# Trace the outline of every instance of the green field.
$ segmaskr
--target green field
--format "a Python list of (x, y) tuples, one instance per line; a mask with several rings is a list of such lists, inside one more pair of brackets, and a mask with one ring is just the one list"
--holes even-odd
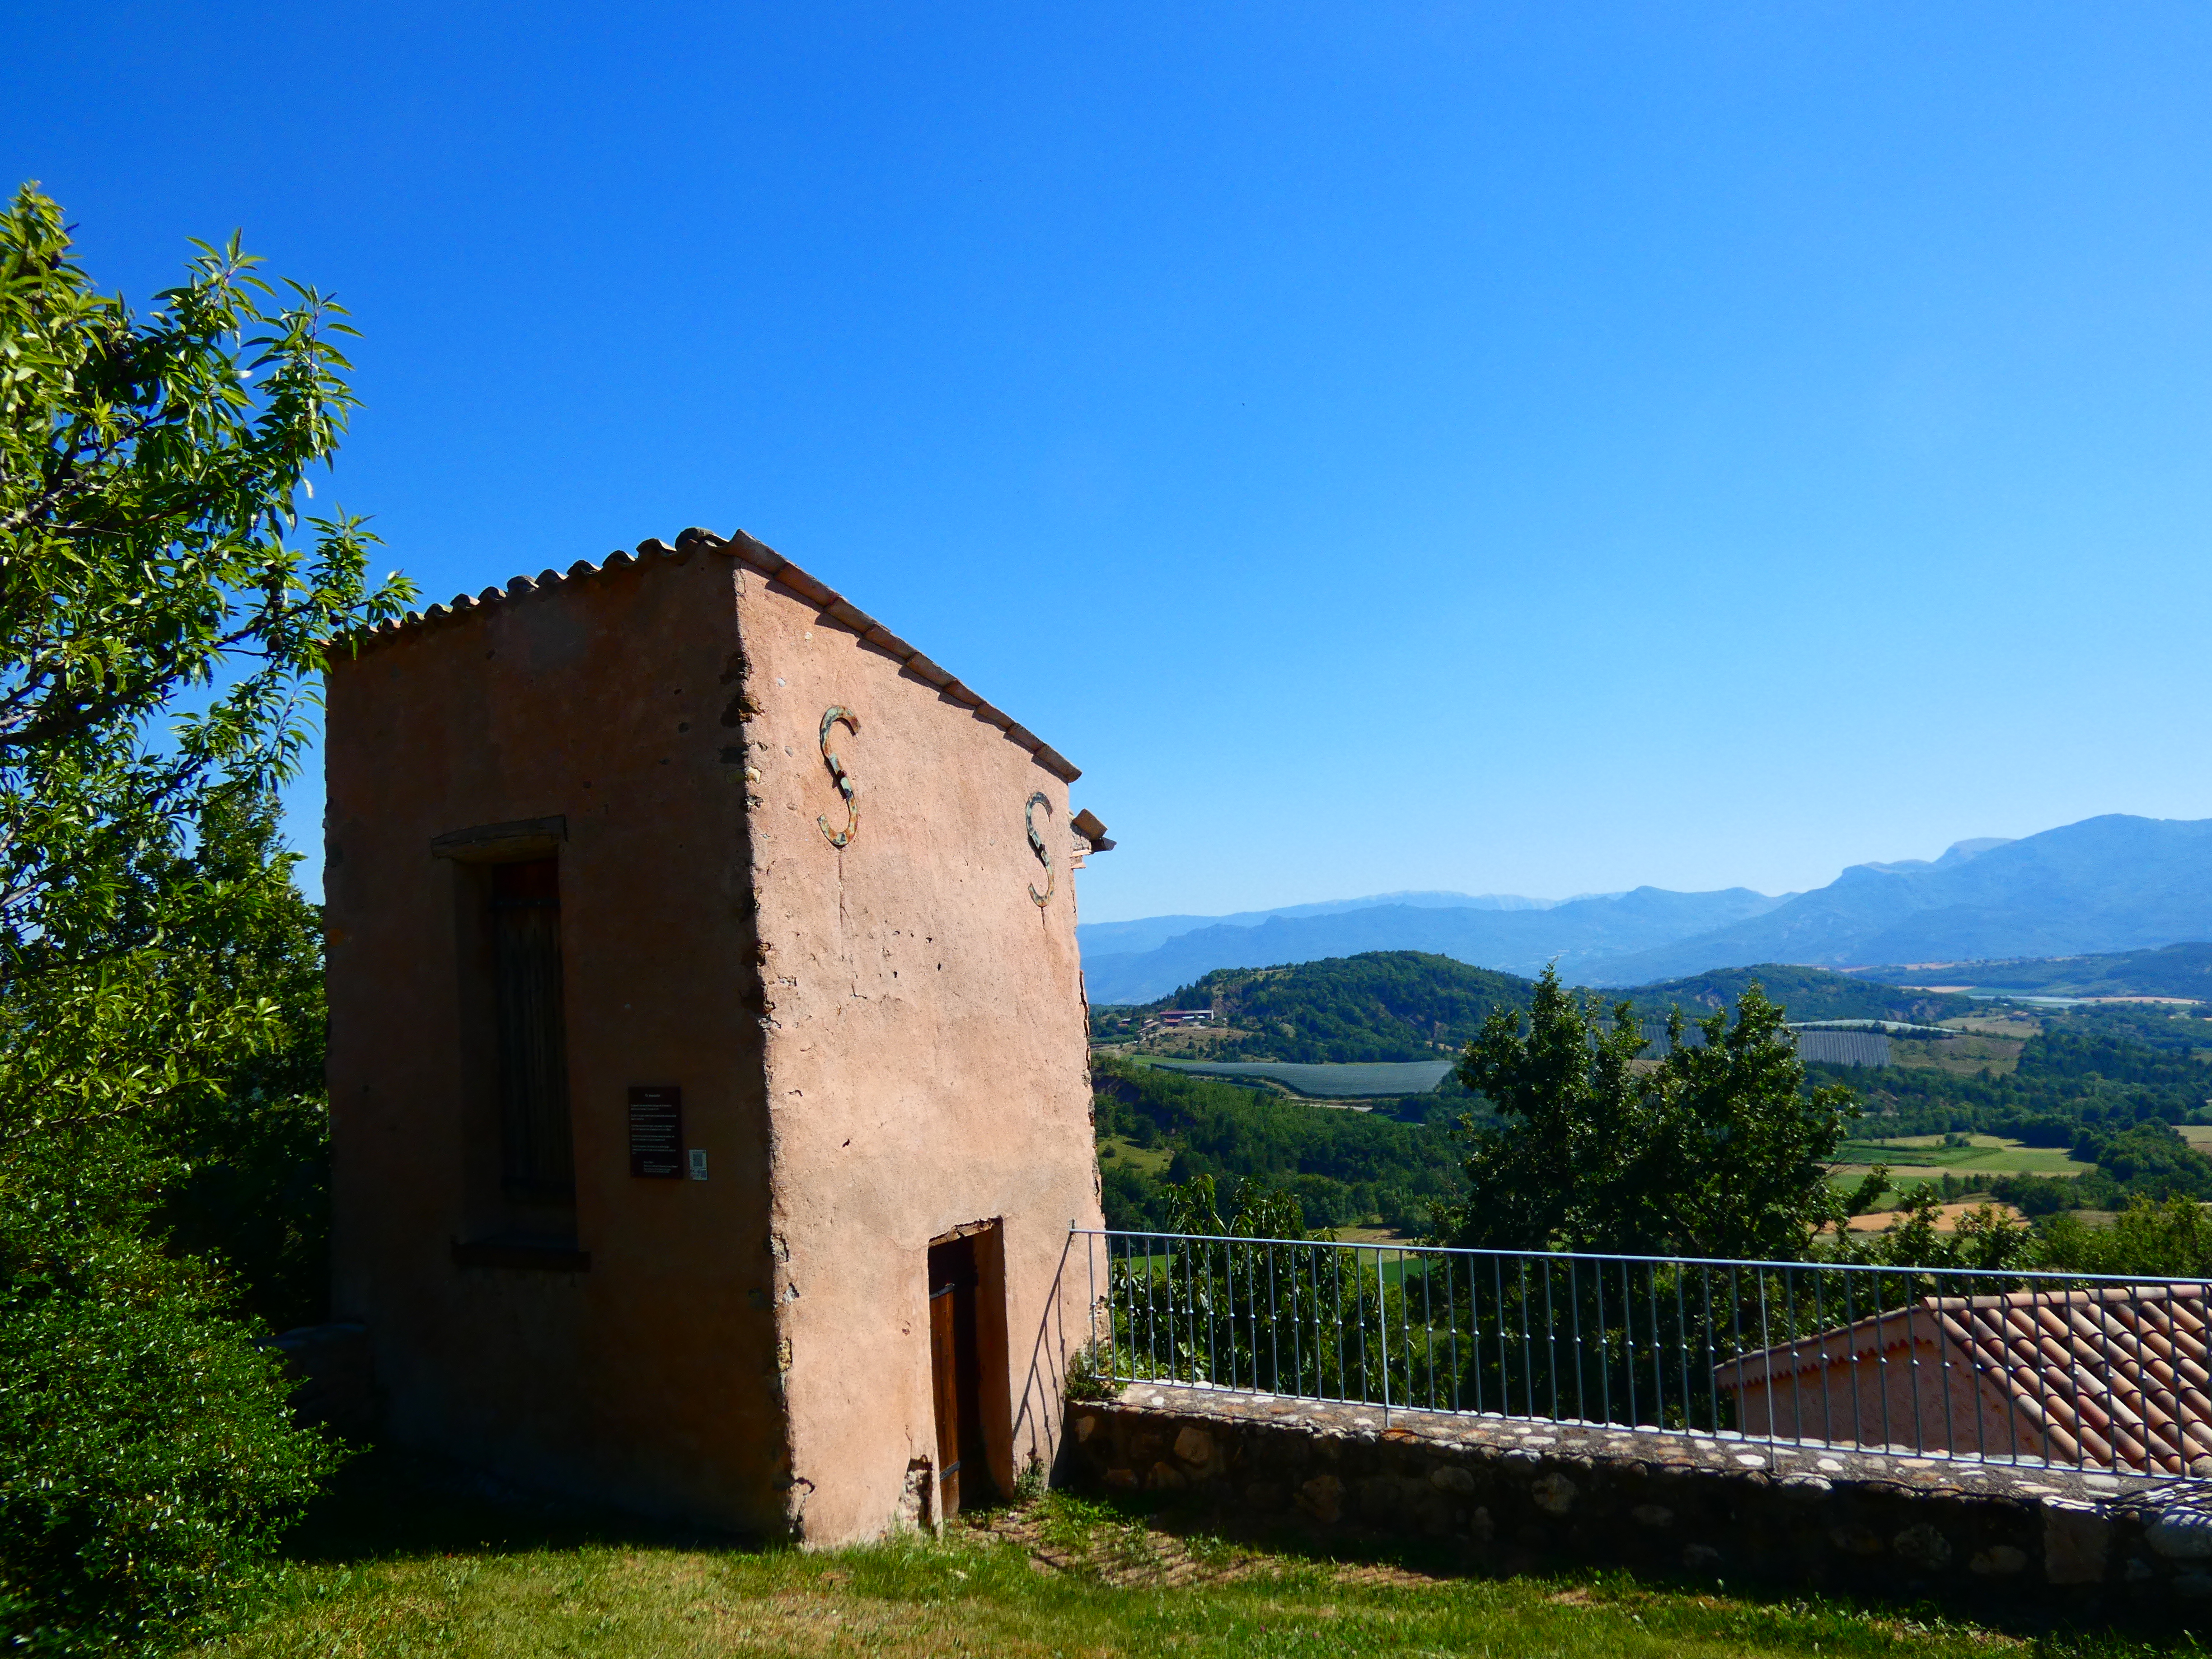
[(1838, 1151), (1837, 1167), (1844, 1170), (1859, 1170), (1880, 1163), (1887, 1164), (1895, 1176), (1916, 1176), (2032, 1174), (2048, 1176), (2082, 1176), (2095, 1166), (2075, 1161), (2064, 1149), (2028, 1147), (2019, 1142), (1983, 1133), (1969, 1136), (1969, 1146), (1947, 1146), (1941, 1133), (1874, 1140), (1849, 1140)]
[[(642, 1524), (398, 1490), (381, 1492), (301, 1538), (283, 1577), (239, 1629), (197, 1651), (205, 1659), (532, 1659), (552, 1654), (613, 1659), (799, 1655), (951, 1656), (1191, 1656), (1193, 1659), (1336, 1659), (1336, 1656), (1543, 1655), (1556, 1659), (1705, 1659), (1767, 1655), (1949, 1659), (2030, 1651), (2028, 1642), (1916, 1612), (1864, 1612), (1813, 1597), (1746, 1595), (1733, 1587), (1659, 1587), (1620, 1573), (1544, 1572), (1503, 1577), (1454, 1575), (1419, 1550), (1268, 1548), (1158, 1523), (1139, 1511), (1054, 1496), (1027, 1508), (961, 1519), (940, 1541), (925, 1536), (837, 1552), (755, 1549), (656, 1534)], [(2148, 1652), (2131, 1643), (2045, 1638), (2032, 1650), (2052, 1656)]]
[(1173, 1159), (1173, 1149), (1164, 1145), (1147, 1148), (1124, 1136), (1109, 1135), (1099, 1139), (1098, 1156), (1103, 1165), (1120, 1163), (1155, 1178), (1164, 1178)]
[(1447, 1060), (1354, 1064), (1310, 1064), (1260, 1061), (1200, 1062), (1159, 1059), (1152, 1063), (1194, 1073), (1226, 1077), (1251, 1077), (1277, 1083), (1301, 1095), (1323, 1099), (1403, 1096), (1431, 1092), (1452, 1068), (1453, 1062)]

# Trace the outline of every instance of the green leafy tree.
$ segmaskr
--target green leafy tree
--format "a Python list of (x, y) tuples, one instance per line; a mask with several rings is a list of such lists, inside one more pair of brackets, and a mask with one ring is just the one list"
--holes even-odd
[(284, 1388), (222, 1269), (162, 1247), (215, 1211), (202, 1172), (263, 1132), (271, 1102), (300, 1117), (319, 1015), (297, 996), (316, 942), (268, 819), (272, 793), (298, 763), (329, 642), (398, 610), (405, 588), (366, 584), (367, 529), (343, 514), (300, 520), (312, 467), (329, 462), (354, 403), (337, 340), (350, 331), (331, 301), (297, 284), (278, 293), (238, 246), (198, 246), (185, 277), (141, 318), (73, 264), (60, 209), (27, 185), (0, 216), (0, 1605), (13, 1645), (33, 1651), (153, 1650), (177, 1641), (328, 1466), (329, 1451), (288, 1426)]
[(1527, 1025), (1515, 1011), (1497, 1012), (1463, 1055), (1457, 1074), (1467, 1087), (1487, 1097), (1498, 1116), (1486, 1125), (1463, 1119), (1470, 1196), (1464, 1206), (1439, 1217), (1451, 1243), (1482, 1247), (1790, 1259), (1803, 1256), (1816, 1231), (1840, 1221), (1848, 1206), (1828, 1185), (1826, 1171), (1855, 1107), (1846, 1088), (1809, 1089), (1779, 1008), (1753, 981), (1741, 993), (1732, 1019), (1725, 1009), (1696, 1021), (1697, 1044), (1679, 1008), (1668, 1018), (1668, 1050), (1654, 1063), (1638, 1064), (1647, 1044), (1631, 1005), (1576, 999), (1548, 969), (1539, 982)]
[(1479, 1248), (1611, 1249), (1627, 1248), (1616, 1205), (1646, 1133), (1644, 1089), (1632, 1064), (1647, 1045), (1627, 1002), (1607, 1006), (1595, 996), (1578, 1001), (1548, 966), (1537, 984), (1525, 1030), (1517, 1010), (1494, 1011), (1462, 1057), (1456, 1073), (1466, 1087), (1487, 1097), (1497, 1116), (1486, 1125), (1462, 1119), (1474, 1151), (1465, 1163), (1471, 1197), (1446, 1220), (1452, 1243)]

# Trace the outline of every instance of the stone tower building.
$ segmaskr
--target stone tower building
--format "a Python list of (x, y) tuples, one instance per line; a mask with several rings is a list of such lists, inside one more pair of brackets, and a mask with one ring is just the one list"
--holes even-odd
[(327, 865), (335, 1316), (368, 1326), (389, 1437), (545, 1487), (753, 1532), (836, 1543), (932, 1519), (1054, 1456), (1063, 1359), (1084, 1333), (1085, 1290), (1060, 1275), (1070, 1224), (1099, 1224), (1072, 871), (1108, 841), (1091, 814), (1070, 817), (1065, 759), (840, 597), (751, 538), (691, 532), (443, 606), (334, 647), (329, 678)]

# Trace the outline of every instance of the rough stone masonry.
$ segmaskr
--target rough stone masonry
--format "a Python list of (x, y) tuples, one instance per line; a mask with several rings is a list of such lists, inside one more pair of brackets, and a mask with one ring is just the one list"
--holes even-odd
[(2212, 1623), (2212, 1481), (2160, 1480), (1548, 1423), (1350, 1406), (1139, 1384), (1115, 1401), (1072, 1407), (1062, 1476), (1097, 1490), (1173, 1494), (1249, 1526), (1291, 1528), (1324, 1538), (1398, 1534), (1456, 1545), (1472, 1567), (1510, 1571), (1567, 1563), (1603, 1565), (2016, 1613), (2031, 1607), (2070, 1620)]

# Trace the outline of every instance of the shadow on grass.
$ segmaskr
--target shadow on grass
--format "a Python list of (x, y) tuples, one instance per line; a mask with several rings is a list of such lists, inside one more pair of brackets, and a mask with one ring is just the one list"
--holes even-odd
[[(1372, 1568), (1440, 1582), (1514, 1583), (1558, 1600), (1607, 1605), (1632, 1613), (1651, 1603), (1723, 1602), (1874, 1623), (1896, 1632), (1987, 1631), (2030, 1641), (2034, 1653), (2070, 1659), (2206, 1651), (2187, 1632), (2075, 1630), (2028, 1608), (1889, 1601), (1734, 1578), (1721, 1580), (1478, 1552), (1468, 1544), (1348, 1531), (1322, 1539), (1292, 1527), (1218, 1513), (1184, 1498), (1060, 1492), (1036, 1505), (998, 1506), (963, 1517), (947, 1534), (956, 1547), (971, 1546), (996, 1530), (993, 1522), (1035, 1515), (1049, 1531), (1094, 1539), (1108, 1530), (1139, 1527), (1174, 1539), (1196, 1559), (1219, 1559), (1219, 1546), (1249, 1552), (1285, 1566), (1331, 1573)], [(376, 1561), (504, 1557), (601, 1547), (690, 1550), (771, 1557), (791, 1550), (785, 1543), (655, 1520), (605, 1506), (527, 1493), (430, 1460), (380, 1449), (355, 1458), (285, 1540), (284, 1557), (301, 1565), (350, 1566)]]
[(303, 1565), (342, 1565), (398, 1558), (508, 1554), (595, 1546), (758, 1552), (776, 1547), (757, 1538), (662, 1521), (605, 1506), (525, 1492), (434, 1460), (384, 1449), (372, 1449), (350, 1460), (283, 1541), (285, 1558)]
[(1554, 1589), (1557, 1599), (1589, 1599), (1628, 1607), (1647, 1599), (1716, 1598), (1749, 1607), (1825, 1611), (1842, 1617), (1908, 1629), (1987, 1632), (2031, 1644), (2033, 1653), (2075, 1659), (2209, 1652), (2194, 1628), (2181, 1622), (2073, 1624), (2052, 1611), (1997, 1594), (1963, 1595), (1954, 1601), (1875, 1597), (1839, 1589), (1784, 1584), (1770, 1579), (1703, 1576), (1641, 1567), (1584, 1565), (1528, 1553), (1486, 1551), (1464, 1541), (1416, 1539), (1351, 1528), (1323, 1538), (1287, 1522), (1269, 1523), (1218, 1510), (1196, 1499), (1169, 1494), (1085, 1494), (1073, 1500), (1105, 1525), (1143, 1525), (1191, 1546), (1224, 1544), (1319, 1569), (1378, 1568), (1439, 1581), (1533, 1583)]

